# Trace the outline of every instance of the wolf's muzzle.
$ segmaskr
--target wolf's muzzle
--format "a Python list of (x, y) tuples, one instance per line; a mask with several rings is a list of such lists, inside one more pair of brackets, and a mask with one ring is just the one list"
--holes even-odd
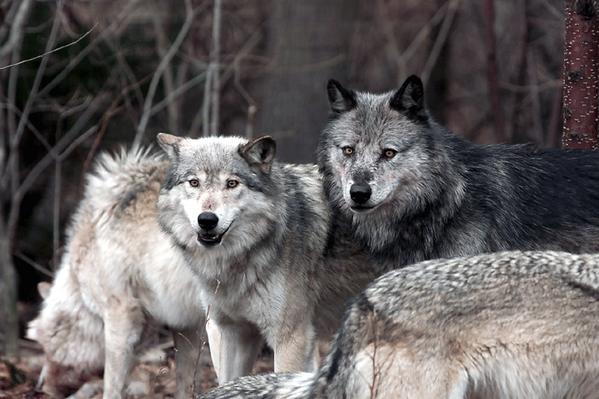
[(222, 238), (223, 234), (218, 234), (212, 231), (218, 225), (219, 219), (215, 213), (209, 212), (202, 212), (198, 217), (198, 224), (200, 228), (200, 232), (198, 234), (198, 241), (206, 246), (212, 246), (220, 243)]

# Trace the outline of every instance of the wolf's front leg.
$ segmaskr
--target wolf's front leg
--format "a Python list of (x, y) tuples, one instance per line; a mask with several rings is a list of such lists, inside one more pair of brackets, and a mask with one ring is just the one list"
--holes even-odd
[[(219, 384), (222, 384), (233, 379), (243, 376), (248, 375), (251, 371), (257, 356), (262, 347), (262, 338), (255, 327), (245, 323), (221, 322), (217, 322), (213, 320), (213, 334), (209, 334), (211, 353), (217, 374)], [(215, 332), (219, 339), (215, 339)]]
[(173, 336), (175, 348), (176, 376), (176, 399), (187, 399), (193, 397), (201, 391), (200, 355), (205, 345), (204, 322), (197, 324), (194, 328), (190, 328), (177, 330), (173, 330)]
[(292, 329), (282, 329), (278, 337), (274, 350), (274, 372), (281, 372), (314, 371), (318, 365), (316, 349), (316, 339), (313, 325), (308, 319), (304, 322), (301, 322)]
[(104, 391), (103, 397), (106, 399), (122, 398), (127, 379), (133, 362), (135, 346), (139, 341), (145, 321), (141, 309), (137, 304), (123, 303), (126, 299), (119, 298), (113, 301), (109, 304), (104, 316), (105, 350)]

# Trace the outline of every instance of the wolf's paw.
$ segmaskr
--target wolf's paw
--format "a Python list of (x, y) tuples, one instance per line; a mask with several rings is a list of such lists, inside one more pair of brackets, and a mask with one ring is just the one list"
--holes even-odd
[(150, 393), (150, 388), (148, 383), (144, 381), (131, 381), (128, 386), (126, 390), (127, 396), (134, 397), (147, 397)]

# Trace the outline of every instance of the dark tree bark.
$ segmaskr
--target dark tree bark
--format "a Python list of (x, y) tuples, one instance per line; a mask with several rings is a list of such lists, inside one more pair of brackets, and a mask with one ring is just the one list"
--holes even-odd
[(495, 137), (499, 141), (506, 141), (505, 126), (499, 91), (497, 59), (497, 49), (495, 27), (495, 4), (494, 0), (485, 0), (484, 7), (485, 30), (486, 36), (487, 60), (487, 82), (491, 112), (494, 124)]
[(564, 75), (563, 103), (563, 123), (562, 146), (566, 148), (590, 148), (594, 149), (598, 148), (597, 125), (599, 106), (598, 88), (599, 46), (597, 11), (596, 2), (592, 0), (566, 0), (565, 5), (566, 16), (565, 27)]
[(14, 357), (18, 355), (18, 341), (19, 335), (17, 306), (17, 277), (11, 254), (10, 241), (11, 243), (3, 216), (0, 212), (0, 316), (3, 320), (0, 324), (4, 337), (3, 347), (1, 352), (10, 357)]
[(313, 161), (319, 133), (326, 121), (328, 106), (325, 88), (328, 79), (333, 78), (343, 81), (347, 79), (349, 62), (347, 57), (358, 5), (358, 0), (305, 0), (301, 1), (287, 0), (277, 0), (272, 2), (274, 12), (269, 22), (268, 35), (268, 57), (272, 59), (272, 66), (257, 88), (258, 98), (258, 111), (256, 117), (256, 134), (272, 134), (278, 142), (278, 158), (285, 161), (294, 162)]

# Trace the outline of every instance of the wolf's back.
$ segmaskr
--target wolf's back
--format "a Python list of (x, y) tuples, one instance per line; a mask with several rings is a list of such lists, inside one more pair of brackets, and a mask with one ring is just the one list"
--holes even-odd
[(314, 378), (314, 373), (302, 372), (300, 373), (276, 373), (256, 375), (243, 377), (220, 386), (219, 387), (199, 396), (199, 399), (304, 399), (309, 397), (311, 384)]
[(592, 349), (597, 344), (596, 316), (599, 287), (599, 255), (574, 255), (562, 252), (526, 252), (514, 251), (451, 259), (433, 260), (390, 272), (379, 278), (357, 297), (346, 313), (345, 320), (322, 367), (314, 374), (274, 374), (240, 379), (209, 392), (205, 399), (241, 398), (337, 398), (404, 397), (415, 398), (444, 397), (467, 398), (470, 391), (492, 398), (528, 397), (532, 398), (555, 397), (563, 387), (575, 397), (586, 397), (581, 392), (597, 392), (597, 357)]

